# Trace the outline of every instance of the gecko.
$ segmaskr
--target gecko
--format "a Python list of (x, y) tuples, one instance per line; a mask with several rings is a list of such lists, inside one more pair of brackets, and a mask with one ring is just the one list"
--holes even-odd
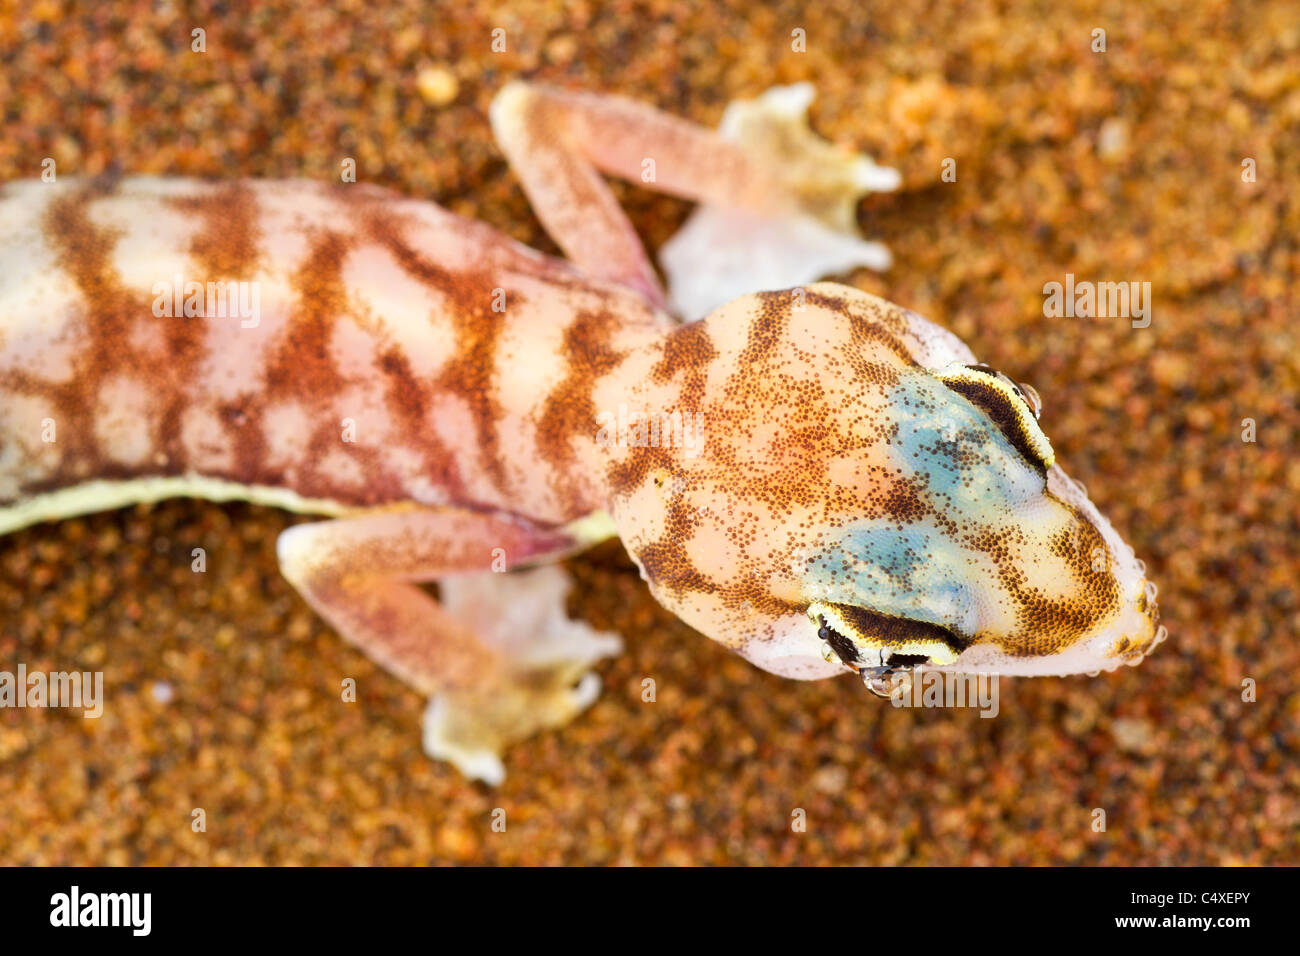
[[(619, 537), (655, 599), (688, 625), (768, 672), (809, 681), (853, 672), (879, 694), (882, 680), (929, 669), (1010, 675), (1088, 674), (1139, 662), (1166, 635), (1143, 564), (1056, 460), (1034, 390), (981, 363), (957, 336), (914, 312), (823, 276), (889, 265), (888, 249), (856, 235), (856, 203), (865, 192), (897, 187), (898, 173), (813, 134), (806, 118), (810, 86), (781, 87), (730, 107), (714, 131), (627, 98), (514, 81), (496, 93), (488, 115), (494, 137), (562, 257), (546, 255), (432, 204), (368, 184), (118, 176), (0, 184), (0, 535), (40, 522), (177, 496), (249, 501), (322, 517), (288, 527), (276, 541), (281, 573), (336, 633), (428, 698), (422, 725), (424, 750), (476, 780), (501, 783), (507, 746), (572, 719), (598, 697), (597, 662), (620, 652), (621, 639), (565, 616), (566, 580), (554, 562), (605, 538)], [(661, 252), (666, 288), (602, 174), (696, 202), (697, 210)]]

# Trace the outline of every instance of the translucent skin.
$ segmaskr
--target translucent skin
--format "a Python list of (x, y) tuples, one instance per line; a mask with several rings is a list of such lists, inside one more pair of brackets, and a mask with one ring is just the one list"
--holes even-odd
[[(844, 672), (839, 661), (826, 661), (806, 608), (818, 600), (949, 628), (964, 644), (954, 668), (1018, 674), (1089, 672), (1141, 659), (1155, 637), (1156, 610), (1134, 555), (1058, 466), (1039, 473), (981, 411), (930, 373), (974, 358), (955, 337), (914, 314), (850, 288), (830, 284), (739, 298), (699, 323), (678, 327), (634, 291), (582, 278), (569, 267), (432, 206), (367, 187), (333, 189), (309, 183), (202, 183), (137, 179), (113, 183), (10, 184), (0, 195), (6, 262), (0, 325), (0, 529), (147, 497), (151, 479), (175, 478), (174, 493), (257, 498), (339, 515), (408, 502), (505, 513), (550, 530), (606, 510), (659, 601), (704, 633), (770, 671), (811, 679)], [(260, 323), (153, 315), (156, 281), (197, 271), (207, 278), (255, 281), (261, 288)], [(595, 417), (623, 406), (653, 414), (685, 413), (704, 425), (701, 449), (601, 438)], [(60, 425), (57, 443), (38, 440), (47, 418)], [(356, 423), (357, 441), (338, 441), (343, 420)], [(509, 305), (503, 313), (490, 309), (497, 289)]]
[[(30, 507), (36, 497), (91, 481), (202, 477), (241, 487), (277, 488), (321, 505), (303, 510), (336, 513), (404, 502), (520, 512), (546, 524), (562, 524), (604, 506), (598, 477), (572, 459), (565, 435), (589, 424), (570, 420), (569, 382), (581, 369), (582, 350), (623, 352), (667, 321), (632, 290), (584, 279), (562, 260), (546, 257), (477, 223), (370, 186), (331, 187), (305, 181), (212, 183), (133, 177), (115, 182), (14, 183), (1, 187), (0, 362), (0, 509), (0, 530), (46, 517)], [(260, 315), (252, 328), (236, 317), (156, 316), (157, 285), (177, 278), (207, 282), (245, 281), (259, 289)], [(57, 424), (57, 442), (42, 441), (41, 421)], [(355, 441), (340, 441), (346, 419), (354, 423)]]
[[(550, 258), (430, 204), (364, 185), (142, 178), (0, 184), (0, 534), (32, 523), (176, 495), (249, 500), (329, 517), (282, 531), (275, 548), (283, 575), (338, 634), (427, 696), (423, 747), (473, 778), (500, 783), (508, 744), (570, 720), (599, 694), (594, 662), (618, 652), (620, 640), (566, 616), (564, 574), (543, 564), (617, 532), (660, 602), (704, 633), (770, 671), (803, 679), (922, 666), (1011, 674), (1068, 674), (1137, 663), (1164, 635), (1141, 563), (1057, 464), (1028, 392), (980, 365), (959, 339), (911, 312), (818, 276), (889, 263), (888, 249), (856, 235), (855, 212), (862, 193), (896, 188), (899, 174), (819, 138), (806, 123), (811, 86), (780, 87), (728, 107), (718, 134), (630, 99), (509, 82), (492, 101), (491, 127), (536, 214), (568, 259)], [(600, 172), (701, 203), (662, 252), (667, 291)], [(441, 601), (419, 584), (439, 581)]]

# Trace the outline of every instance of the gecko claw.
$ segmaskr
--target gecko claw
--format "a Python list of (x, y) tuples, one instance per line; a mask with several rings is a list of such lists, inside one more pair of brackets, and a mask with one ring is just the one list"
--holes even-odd
[(438, 695), (429, 701), (423, 718), (422, 735), (423, 749), (430, 758), (449, 762), (468, 778), (480, 780), (491, 786), (499, 786), (505, 780), (505, 768), (499, 756), (488, 747), (465, 746), (458, 742), (454, 734), (449, 732), (453, 723), (448, 712), (446, 696)]

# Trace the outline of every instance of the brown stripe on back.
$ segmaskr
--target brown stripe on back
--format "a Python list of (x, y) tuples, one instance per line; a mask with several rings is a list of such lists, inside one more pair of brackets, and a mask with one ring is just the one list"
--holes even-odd
[[(319, 409), (342, 391), (345, 383), (330, 348), (337, 322), (348, 313), (348, 300), (342, 269), (353, 239), (331, 229), (317, 229), (310, 234), (310, 250), (290, 282), (296, 298), (283, 330), (265, 362), (260, 393), (248, 393), (223, 408), (222, 415), (235, 450), (237, 472), (242, 475), (260, 475), (265, 469), (269, 452), (263, 418), (269, 399), (294, 399), (309, 408)], [(308, 461), (317, 462), (338, 442), (339, 424), (321, 419), (309, 441)], [(312, 494), (311, 477), (305, 474), (301, 481), (303, 494)]]
[(431, 402), (429, 386), (414, 375), (407, 356), (396, 348), (391, 348), (379, 358), (379, 369), (386, 382), (385, 399), (387, 408), (418, 437), (410, 443), (421, 450), (425, 474), (455, 497), (464, 500), (467, 496), (463, 479), (452, 454), (429, 423), (427, 417)]
[(758, 613), (774, 617), (802, 614), (806, 611), (806, 605), (801, 605), (779, 598), (771, 593), (770, 587), (763, 573), (766, 569), (758, 561), (747, 563), (738, 576), (740, 581), (722, 590), (721, 596), (726, 607), (733, 609), (744, 609), (746, 605)]
[(285, 329), (265, 367), (265, 387), (269, 395), (281, 396), (290, 395), (310, 403), (319, 397), (336, 395), (345, 382), (329, 349), (337, 322), (348, 312), (348, 295), (342, 272), (345, 259), (353, 243), (351, 238), (330, 229), (321, 229), (311, 233), (309, 253), (290, 281), (295, 294), (295, 303)]
[(379, 359), (379, 368), (386, 380), (386, 401), (390, 409), (408, 422), (422, 422), (429, 409), (430, 400), (427, 389), (415, 376), (411, 369), (409, 359), (398, 348), (389, 348)]
[(738, 357), (740, 369), (747, 370), (749, 366), (766, 360), (776, 349), (787, 331), (793, 308), (793, 296), (792, 289), (757, 293), (756, 297), (760, 303), (757, 315), (750, 321), (747, 344)]
[(97, 226), (88, 215), (92, 201), (116, 193), (119, 177), (100, 177), (51, 201), (41, 221), (42, 232), (60, 264), (80, 292), (85, 339), (74, 360), (75, 372), (67, 384), (52, 385), (33, 376), (10, 377), (2, 383), (27, 395), (44, 395), (55, 409), (59, 440), (63, 452), (59, 472), (29, 492), (62, 487), (90, 477), (131, 478), (139, 471), (114, 464), (98, 446), (94, 431), (97, 398), (104, 382), (111, 376), (124, 372), (155, 393), (157, 402), (166, 402), (172, 389), (171, 368), (159, 368), (157, 361), (131, 347), (128, 334), (132, 323), (152, 314), (152, 296), (134, 297), (111, 263), (121, 232)]
[(103, 194), (101, 184), (92, 181), (85, 190), (57, 197), (48, 205), (42, 226), (44, 235), (55, 252), (60, 265), (73, 280), (82, 295), (92, 347), (106, 345), (116, 338), (120, 346), (112, 354), (121, 354), (134, 303), (111, 262), (114, 249), (121, 235), (119, 231), (96, 226), (88, 216), (90, 201)]
[[(433, 264), (409, 245), (402, 234), (403, 224), (389, 211), (371, 210), (361, 205), (364, 232), (389, 252), (407, 274), (438, 292), (447, 299), (456, 341), (455, 357), (448, 362), (434, 384), (458, 396), (469, 407), (475, 426), (480, 466), (503, 494), (507, 492), (504, 465), (500, 453), (497, 425), (505, 413), (493, 383), (498, 344), (505, 319), (503, 314), (491, 312), (491, 301), (498, 284), (496, 277), (486, 271), (450, 271)], [(507, 293), (514, 308), (518, 308), (522, 297), (517, 293)]]
[(233, 182), (197, 196), (168, 197), (165, 202), (176, 210), (199, 217), (203, 225), (192, 238), (189, 253), (204, 274), (193, 278), (205, 282), (226, 279), (249, 280), (257, 270), (261, 233), (257, 219), (256, 197), (247, 183)]
[[(185, 276), (186, 281), (210, 282), (251, 281), (257, 270), (261, 233), (257, 223), (256, 197), (247, 183), (233, 182), (195, 196), (164, 197), (163, 204), (184, 214), (198, 217), (202, 224), (191, 240), (189, 254), (200, 273)], [(180, 381), (193, 381), (192, 373), (201, 359), (203, 340), (195, 331), (200, 324), (178, 318), (166, 322), (164, 338), (169, 363), (180, 376)], [(160, 444), (172, 461), (183, 456), (180, 434), (181, 421), (187, 402), (182, 392), (178, 389), (162, 415)], [(239, 416), (227, 411), (222, 420), (228, 423)]]
[(612, 336), (621, 323), (617, 316), (607, 310), (579, 313), (564, 331), (561, 353), (568, 371), (565, 378), (549, 393), (543, 403), (537, 425), (537, 445), (540, 456), (554, 467), (549, 480), (553, 491), (569, 513), (580, 513), (582, 509), (582, 488), (564, 473), (577, 457), (572, 443), (575, 436), (594, 433), (596, 426), (596, 410), (592, 392), (598, 379), (616, 368), (627, 353), (611, 348)]
[(707, 381), (708, 365), (718, 354), (703, 322), (695, 322), (675, 329), (664, 339), (662, 357), (651, 369), (651, 379), (657, 384), (666, 384), (679, 374), (684, 374), (680, 396), (680, 404), (683, 411), (698, 410), (702, 403)]
[(264, 431), (262, 418), (266, 405), (256, 393), (247, 392), (223, 403), (216, 411), (232, 447), (234, 458), (233, 479), (268, 484), (276, 484), (282, 476), (267, 474), (267, 462), (269, 446)]
[(461, 301), (452, 309), (452, 317), (457, 343), (457, 356), (447, 363), (438, 378), (437, 385), (454, 393), (467, 403), (474, 421), (480, 454), (480, 464), (499, 490), (505, 491), (505, 476), (496, 426), (504, 414), (493, 384), (496, 355), (503, 319), (500, 315), (493, 316), (487, 308), (487, 298), (492, 287), (486, 279), (480, 291), (484, 301), (477, 307)]
[[(651, 380), (657, 384), (665, 384), (678, 375), (682, 376), (680, 403), (683, 414), (692, 411), (701, 412), (707, 380), (707, 366), (718, 354), (703, 322), (680, 326), (664, 338), (662, 356), (651, 368)], [(606, 484), (613, 495), (626, 495), (642, 485), (653, 468), (670, 469), (673, 461), (671, 450), (663, 447), (631, 448), (623, 460), (611, 463), (606, 470)]]

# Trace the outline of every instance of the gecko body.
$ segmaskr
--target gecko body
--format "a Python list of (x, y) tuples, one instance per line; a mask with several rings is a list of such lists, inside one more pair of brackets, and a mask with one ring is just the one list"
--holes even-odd
[[(574, 407), (585, 360), (624, 353), (653, 335), (657, 313), (632, 291), (582, 280), (571, 267), (434, 206), (371, 187), (329, 187), (305, 181), (210, 183), (133, 177), (119, 182), (12, 183), (0, 198), (17, 229), (6, 242), (13, 268), (6, 284), (23, 319), (6, 323), (3, 355), (7, 442), (0, 468), (0, 502), (7, 507), (0, 531), (81, 511), (77, 489), (135, 502), (155, 487), (257, 499), (303, 511), (334, 514), (405, 503), (518, 512), (557, 526), (603, 508), (600, 491), (567, 447), (566, 429), (585, 426)], [(245, 282), (258, 287), (256, 324), (239, 316), (154, 315), (170, 308), (176, 277), (197, 276), (209, 283)], [(60, 425), (54, 441), (42, 441), (41, 421)], [(537, 456), (548, 470), (544, 481), (534, 481)]]
[[(1038, 396), (977, 362), (963, 342), (914, 313), (843, 285), (801, 282), (847, 260), (880, 265), (880, 249), (845, 235), (842, 202), (880, 180), (880, 169), (818, 141), (798, 182), (783, 182), (781, 149), (801, 149), (798, 135), (737, 144), (629, 101), (512, 84), (493, 105), (492, 123), (532, 202), (570, 261), (545, 256), (435, 206), (365, 185), (139, 178), (4, 184), (0, 197), (0, 530), (175, 495), (258, 501), (333, 519), (289, 528), (277, 547), (285, 576), (339, 633), (433, 698), (425, 722), (426, 749), (480, 778), (499, 781), (507, 743), (569, 719), (596, 695), (589, 665), (619, 645), (559, 612), (564, 585), (554, 570), (471, 574), (537, 564), (617, 533), (659, 602), (704, 633), (773, 673), (812, 680), (852, 670), (869, 679), (917, 666), (1025, 675), (1088, 672), (1139, 661), (1161, 637), (1153, 592), (1134, 554), (1059, 465), (1038, 423)], [(692, 323), (679, 325), (635, 237), (592, 168), (632, 176), (645, 155), (658, 155), (663, 189), (703, 201), (697, 251), (676, 257), (719, 272), (718, 288), (770, 288), (774, 276), (745, 276), (745, 258), (792, 270), (787, 288), (739, 296)], [(760, 130), (793, 123), (790, 98), (772, 98), (753, 115)], [(720, 246), (753, 252), (713, 265)], [(441, 581), (441, 605), (414, 582)]]

